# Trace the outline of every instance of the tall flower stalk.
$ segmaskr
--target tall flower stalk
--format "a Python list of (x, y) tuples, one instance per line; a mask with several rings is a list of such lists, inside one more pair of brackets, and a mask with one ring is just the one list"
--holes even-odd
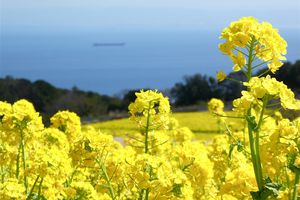
[[(140, 128), (142, 134), (144, 138), (144, 154), (151, 154), (150, 142), (151, 144), (149, 133), (154, 130), (161, 129), (166, 129), (169, 123), (169, 119), (170, 107), (168, 99), (161, 94), (156, 91), (147, 90), (149, 91), (141, 91), (138, 93), (136, 93), (136, 97), (137, 97), (135, 101), (129, 105), (129, 111), (131, 115), (131, 119), (137, 122)], [(150, 188), (145, 188), (140, 191), (139, 200), (148, 200), (150, 193)], [(151, 180), (152, 174), (152, 166), (147, 164), (145, 167), (144, 171), (149, 175)]]
[(141, 91), (136, 93), (136, 97), (137, 97), (135, 101), (129, 105), (129, 111), (131, 115), (131, 120), (135, 121), (138, 125), (144, 138), (144, 153), (150, 154), (150, 144), (149, 135), (150, 131), (161, 129), (167, 129), (168, 127), (169, 121), (170, 107), (168, 99), (161, 94), (156, 91), (147, 90), (149, 91)]
[[(271, 24), (264, 22), (260, 23), (252, 17), (244, 17), (237, 21), (232, 22), (230, 26), (224, 29), (220, 37), (221, 39), (225, 39), (224, 43), (220, 44), (219, 49), (226, 55), (228, 55), (233, 62), (233, 71), (240, 71), (245, 75), (247, 80), (242, 84), (248, 88), (242, 92), (242, 97), (233, 101), (234, 110), (238, 112), (243, 117), (247, 124), (246, 132), (248, 132), (250, 153), (258, 190), (251, 193), (253, 199), (258, 200), (268, 199), (270, 195), (276, 196), (279, 188), (279, 184), (273, 183), (263, 171), (260, 146), (261, 135), (260, 134), (262, 125), (263, 125), (266, 113), (266, 109), (271, 100), (279, 101), (282, 107), (286, 109), (300, 109), (300, 103), (294, 98), (294, 94), (284, 84), (269, 76), (262, 77), (269, 72), (274, 73), (284, 64), (280, 61), (285, 60), (287, 42), (278, 34), (278, 30), (273, 28)], [(257, 77), (253, 76), (256, 69), (265, 65), (269, 68)], [(216, 76), (219, 82), (227, 78), (223, 71)]]

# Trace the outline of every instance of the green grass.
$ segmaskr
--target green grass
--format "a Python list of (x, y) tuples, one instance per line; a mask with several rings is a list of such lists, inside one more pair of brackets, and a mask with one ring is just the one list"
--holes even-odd
[[(206, 111), (207, 112), (186, 112), (174, 113), (171, 115), (178, 120), (180, 126), (184, 126), (190, 128), (195, 134), (198, 139), (210, 139), (214, 135), (218, 134), (219, 130), (217, 118), (210, 113)], [(132, 121), (127, 118), (123, 119), (119, 119), (103, 122), (88, 124), (97, 129), (99, 129), (103, 132), (116, 136), (121, 136), (135, 132), (139, 132), (137, 125)], [(226, 118), (227, 123), (235, 127), (241, 127), (242, 123), (240, 119), (232, 119)], [(228, 115), (233, 115), (233, 112), (227, 112)]]

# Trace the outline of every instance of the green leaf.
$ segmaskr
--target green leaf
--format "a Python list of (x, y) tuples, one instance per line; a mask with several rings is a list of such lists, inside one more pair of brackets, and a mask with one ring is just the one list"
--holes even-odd
[(242, 152), (244, 148), (244, 147), (241, 141), (239, 139), (236, 143), (230, 144), (229, 155), (230, 160), (232, 158), (232, 154), (235, 147), (237, 147), (237, 151), (240, 152)]
[(91, 146), (90, 147), (89, 142), (85, 141), (84, 144), (84, 149), (89, 152), (92, 152), (93, 150)]
[(235, 144), (230, 144), (229, 155), (230, 160), (232, 157), (232, 153), (234, 149), (234, 147), (237, 145)]
[(300, 166), (295, 164), (296, 156), (298, 156), (294, 153), (295, 154), (290, 154), (287, 156), (288, 168), (294, 172), (295, 173), (296, 173), (300, 174)]
[(172, 191), (174, 195), (174, 196), (178, 197), (182, 197), (183, 196), (182, 191), (183, 184), (174, 184), (172, 190)]
[(279, 189), (281, 188), (281, 184), (275, 183), (273, 183), (269, 177), (264, 180), (265, 184), (263, 190), (255, 192), (251, 192), (251, 197), (252, 195), (253, 200), (267, 200), (269, 196), (277, 197), (279, 193)]
[(195, 158), (192, 159), (194, 160), (190, 161), (192, 162), (186, 165), (182, 168), (182, 171), (188, 170), (188, 168), (194, 164)]
[(237, 148), (238, 152), (242, 152), (244, 148), (244, 146), (240, 140), (235, 144), (237, 144)]
[(300, 167), (297, 165), (293, 164), (293, 165), (289, 167), (294, 173), (300, 174)]

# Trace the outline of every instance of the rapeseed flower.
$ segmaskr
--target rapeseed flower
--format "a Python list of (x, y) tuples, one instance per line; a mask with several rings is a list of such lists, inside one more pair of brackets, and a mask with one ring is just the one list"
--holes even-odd
[[(225, 40), (225, 42), (219, 45), (220, 51), (226, 55), (229, 55), (234, 64), (233, 71), (240, 71), (242, 67), (246, 65), (246, 59), (243, 55), (249, 56), (249, 54), (256, 56), (264, 62), (266, 62), (271, 72), (274, 73), (283, 65), (282, 61), (286, 59), (284, 55), (287, 53), (287, 43), (279, 34), (277, 29), (273, 28), (271, 24), (267, 22), (260, 23), (258, 20), (253, 17), (244, 17), (240, 19), (231, 23), (229, 27), (226, 27), (222, 32), (220, 38)], [(243, 51), (243, 49), (247, 49), (252, 51), (250, 52)]]
[(226, 75), (224, 71), (221, 71), (217, 72), (217, 73), (216, 77), (219, 82), (220, 82), (226, 79)]

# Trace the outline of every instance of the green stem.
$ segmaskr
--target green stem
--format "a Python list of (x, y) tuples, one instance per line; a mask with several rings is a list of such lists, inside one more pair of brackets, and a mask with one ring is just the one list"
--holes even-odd
[(262, 190), (263, 188), (262, 179), (261, 177), (258, 169), (259, 169), (258, 165), (257, 154), (255, 146), (255, 141), (253, 135), (253, 131), (249, 123), (248, 125), (248, 129), (249, 139), (251, 155), (251, 159), (253, 166), (256, 180), (259, 190)]
[(144, 193), (145, 189), (142, 189), (140, 193), (139, 192), (139, 196), (138, 200), (143, 200)]
[(148, 138), (149, 140), (148, 135), (149, 131), (150, 119), (150, 114), (151, 102), (149, 102), (149, 105), (147, 113), (147, 118), (145, 130), (145, 153), (148, 153), (149, 149), (148, 144), (149, 143)]
[[(151, 106), (151, 102), (150, 100), (148, 107), (147, 113), (147, 117), (145, 131), (145, 152), (146, 154), (149, 153), (149, 134), (150, 118), (150, 112)], [(149, 198), (149, 191), (150, 193), (149, 189), (143, 189), (142, 192), (142, 199), (144, 199), (143, 196), (144, 198), (144, 194), (145, 192), (145, 200), (148, 200)]]
[(21, 143), (22, 157), (23, 171), (25, 190), (25, 191), (27, 195), (28, 186), (26, 172), (26, 161), (25, 148), (25, 144), (24, 140), (23, 131), (21, 131)]
[(298, 199), (298, 195), (299, 181), (299, 173), (296, 173), (294, 185), (293, 197), (292, 200), (297, 200)]
[(68, 179), (70, 180), (66, 180), (66, 184), (68, 188), (71, 184), (75, 175), (75, 174), (77, 171), (78, 166), (77, 165), (72, 173), (70, 178)]
[(252, 67), (252, 69), (256, 69), (256, 68), (261, 66), (271, 61), (272, 60), (267, 60), (269, 61), (265, 61)]
[(3, 166), (1, 166), (1, 183), (4, 183), (5, 172), (4, 171)]
[(268, 97), (265, 97), (263, 100), (263, 104), (262, 109), (260, 115), (259, 121), (257, 125), (255, 133), (256, 133), (255, 140), (255, 148), (256, 154), (257, 168), (259, 179), (259, 180), (261, 187), (259, 187), (259, 190), (263, 189), (263, 175), (261, 162), (260, 153), (260, 140), (259, 142), (260, 137), (259, 135), (261, 126), (263, 121), (263, 118), (266, 106), (268, 102)]
[(150, 188), (146, 189), (146, 193), (145, 200), (149, 200), (149, 193), (150, 193), (149, 189)]
[[(254, 140), (254, 131), (252, 126), (248, 121), (248, 129), (249, 139), (251, 154), (251, 158), (254, 170), (256, 180), (259, 191), (262, 191), (264, 186), (263, 181), (263, 177), (261, 163), (259, 145), (259, 132), (260, 131), (256, 131), (256, 136)], [(251, 80), (252, 76), (252, 69), (253, 71), (252, 63), (254, 60), (255, 56), (254, 52), (255, 42), (256, 42), (254, 37), (252, 37), (249, 47), (249, 54), (247, 66), (247, 74), (248, 82)], [(263, 107), (262, 111), (258, 125), (255, 130), (258, 130), (260, 127), (262, 122), (264, 110), (264, 108)], [(247, 116), (251, 117), (251, 109), (253, 108), (250, 108), (247, 113)], [(265, 108), (265, 103), (264, 106)]]
[(222, 115), (215, 112), (212, 113), (219, 117), (230, 118), (244, 119), (244, 117), (238, 116)]
[(243, 84), (243, 82), (238, 80), (236, 80), (232, 78), (226, 77), (225, 79), (235, 82), (241, 84)]
[(44, 178), (42, 178), (40, 183), (39, 186), (38, 191), (38, 195), (37, 199), (39, 200), (40, 198), (41, 193), (42, 185)]
[(106, 182), (108, 185), (109, 192), (112, 199), (115, 200), (115, 196), (111, 182), (111, 179), (109, 177), (107, 173), (106, 168), (102, 162), (102, 161), (97, 160), (97, 162), (100, 166), (103, 173), (104, 177), (103, 177)]
[(260, 77), (261, 77), (265, 75), (270, 72), (270, 69), (269, 69), (265, 71), (259, 75), (257, 76)]
[(254, 46), (255, 40), (253, 36), (250, 43), (249, 52), (249, 54), (247, 66), (247, 77), (249, 82), (252, 77), (252, 63), (255, 56), (253, 53), (254, 49), (255, 44)]
[[(225, 127), (227, 131), (230, 138), (233, 139), (235, 143), (238, 143), (238, 141), (233, 135), (231, 131), (225, 122)], [(250, 154), (243, 146), (242, 149), (243, 149), (245, 153)], [(242, 144), (245, 144), (245, 137), (244, 139), (244, 143)]]
[(248, 57), (248, 55), (242, 51), (236, 48), (234, 48), (235, 50), (241, 53), (245, 56)]
[(243, 69), (241, 69), (241, 71), (247, 78), (248, 76), (247, 72)]
[(20, 166), (20, 154), (21, 148), (21, 144), (20, 142), (18, 149), (17, 159), (16, 164), (16, 179), (20, 178), (19, 177), (19, 172), (20, 168), (19, 170)]
[(221, 125), (221, 121), (218, 117), (217, 121), (218, 129), (218, 133), (221, 134), (222, 132)]
[(38, 175), (29, 193), (26, 199), (27, 200), (31, 199), (32, 194), (37, 182), (38, 182), (39, 176), (40, 175)]

